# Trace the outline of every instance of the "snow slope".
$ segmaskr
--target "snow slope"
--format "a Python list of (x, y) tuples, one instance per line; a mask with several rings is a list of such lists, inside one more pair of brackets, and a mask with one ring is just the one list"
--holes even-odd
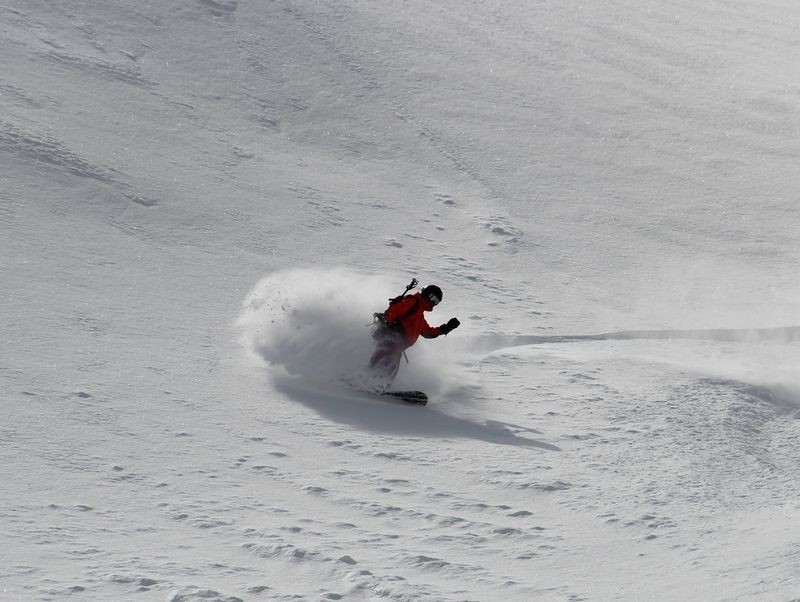
[[(800, 221), (796, 210), (800, 130), (799, 6), (786, 0), (544, 2), (164, 0), (160, 2), (7, 0), (0, 8), (0, 398), (5, 419), (0, 423), (0, 600), (171, 600), (789, 600), (798, 597), (800, 384)], [(461, 318), (460, 330), (410, 349), (397, 386), (424, 388), (433, 400), (421, 409), (348, 392), (338, 381), (364, 363), (372, 345), (366, 323), (412, 276), (441, 285), (446, 295), (430, 322)]]

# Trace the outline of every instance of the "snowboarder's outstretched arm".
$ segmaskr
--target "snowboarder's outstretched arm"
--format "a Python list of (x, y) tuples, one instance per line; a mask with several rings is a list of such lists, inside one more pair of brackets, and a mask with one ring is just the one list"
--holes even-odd
[(436, 327), (431, 327), (425, 321), (425, 326), (420, 334), (425, 338), (435, 338), (441, 335), (446, 335), (460, 325), (459, 319), (453, 317), (448, 322)]

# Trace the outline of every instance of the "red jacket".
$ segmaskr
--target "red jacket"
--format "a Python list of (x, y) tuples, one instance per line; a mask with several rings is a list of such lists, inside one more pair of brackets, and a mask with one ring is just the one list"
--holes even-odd
[(420, 293), (416, 293), (392, 304), (384, 314), (388, 324), (398, 324), (408, 346), (414, 345), (420, 335), (426, 338), (435, 338), (441, 334), (440, 328), (430, 326), (425, 319), (424, 312), (431, 311), (434, 305)]

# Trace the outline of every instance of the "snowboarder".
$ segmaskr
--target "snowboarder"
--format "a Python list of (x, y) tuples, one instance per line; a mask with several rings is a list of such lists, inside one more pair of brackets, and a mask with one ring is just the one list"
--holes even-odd
[(389, 308), (383, 313), (374, 314), (378, 327), (373, 335), (377, 342), (377, 346), (369, 362), (369, 366), (374, 375), (384, 382), (384, 386), (388, 386), (394, 379), (399, 369), (400, 363), (405, 350), (415, 344), (419, 336), (426, 338), (435, 338), (449, 333), (461, 324), (455, 316), (447, 322), (437, 327), (429, 326), (423, 313), (431, 311), (442, 301), (443, 296), (441, 288), (435, 285), (428, 285), (418, 293), (406, 297), (407, 292), (416, 286), (417, 282), (415, 278), (403, 294), (390, 300)]

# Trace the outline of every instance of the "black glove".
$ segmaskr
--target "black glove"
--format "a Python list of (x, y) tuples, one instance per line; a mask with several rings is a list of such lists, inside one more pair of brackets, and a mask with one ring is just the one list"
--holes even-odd
[(455, 317), (450, 319), (447, 323), (443, 324), (439, 327), (440, 333), (446, 335), (453, 330), (457, 328), (460, 324), (459, 320)]

